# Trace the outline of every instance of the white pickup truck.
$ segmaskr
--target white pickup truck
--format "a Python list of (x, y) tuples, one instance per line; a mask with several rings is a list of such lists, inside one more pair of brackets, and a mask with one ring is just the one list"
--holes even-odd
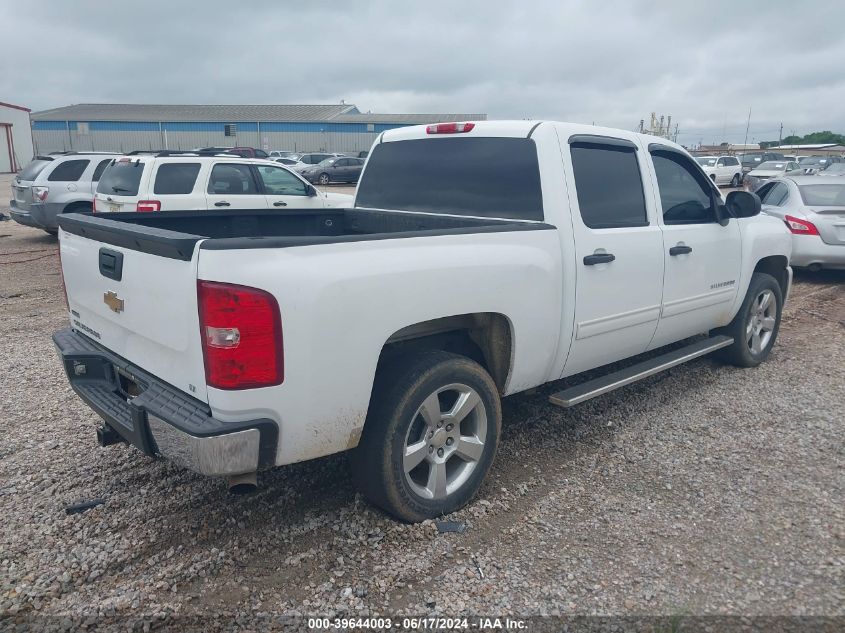
[(401, 128), (383, 133), (372, 147), (352, 208), (68, 215), (60, 217), (60, 248), (71, 326), (53, 335), (72, 387), (105, 420), (98, 433), (102, 444), (125, 440), (150, 455), (172, 459), (200, 473), (254, 481), (254, 472), (351, 449), (353, 475), (368, 499), (400, 518), (412, 522), (454, 511), (471, 499), (492, 464), (500, 434), (502, 397), (639, 355), (646, 356), (551, 395), (552, 404), (570, 406), (715, 350), (734, 365), (755, 366), (767, 358), (777, 336), (783, 304), (791, 285), (790, 236), (782, 221), (760, 214), (756, 195), (734, 191), (725, 200), (696, 162), (680, 147), (662, 139), (613, 129), (553, 122), (491, 121)]

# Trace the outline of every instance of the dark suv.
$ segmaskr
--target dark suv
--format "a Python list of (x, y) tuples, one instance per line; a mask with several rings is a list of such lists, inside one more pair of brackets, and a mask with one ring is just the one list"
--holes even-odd
[(742, 172), (746, 173), (756, 168), (764, 162), (771, 161), (784, 160), (784, 155), (780, 153), (761, 151), (759, 152), (749, 152), (738, 156), (742, 165)]

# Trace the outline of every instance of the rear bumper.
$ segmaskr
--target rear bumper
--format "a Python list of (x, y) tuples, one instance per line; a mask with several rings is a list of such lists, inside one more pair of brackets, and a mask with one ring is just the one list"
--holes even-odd
[(25, 209), (19, 206), (13, 198), (10, 202), (10, 214), (12, 218), (20, 224), (36, 228), (53, 230), (58, 228), (57, 221), (57, 217), (61, 212), (63, 208), (63, 204), (57, 203), (31, 204)]
[(825, 268), (835, 268), (840, 269), (845, 268), (845, 245), (834, 245), (825, 243), (818, 235), (792, 235), (792, 253), (790, 259), (790, 265), (800, 267), (807, 267), (815, 265), (819, 265)]
[[(122, 359), (87, 337), (68, 328), (55, 332), (53, 338), (71, 386), (80, 398), (126, 441), (148, 455), (163, 457), (200, 474), (211, 476), (243, 474), (274, 466), (278, 437), (278, 426), (267, 418), (234, 423), (223, 422), (213, 418), (207, 405), (190, 397)], [(138, 395), (127, 395), (127, 388)]]

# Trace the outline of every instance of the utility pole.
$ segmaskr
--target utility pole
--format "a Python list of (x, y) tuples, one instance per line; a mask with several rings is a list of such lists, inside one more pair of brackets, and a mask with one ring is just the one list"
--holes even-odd
[(783, 123), (781, 121), (780, 126), (779, 133), (779, 137), (778, 146), (780, 146), (782, 142)]
[[(747, 145), (747, 142), (750, 125), (751, 111), (751, 105), (749, 108), (749, 113), (748, 117), (746, 130), (744, 142), (744, 145)], [(747, 148), (742, 148), (745, 149)]]

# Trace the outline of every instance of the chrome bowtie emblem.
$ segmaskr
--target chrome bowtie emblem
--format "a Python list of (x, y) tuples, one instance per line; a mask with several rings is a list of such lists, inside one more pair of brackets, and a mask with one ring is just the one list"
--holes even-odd
[(121, 313), (124, 309), (124, 300), (118, 297), (116, 293), (112, 291), (107, 291), (109, 292), (104, 293), (103, 300), (106, 305), (113, 311), (116, 313)]

